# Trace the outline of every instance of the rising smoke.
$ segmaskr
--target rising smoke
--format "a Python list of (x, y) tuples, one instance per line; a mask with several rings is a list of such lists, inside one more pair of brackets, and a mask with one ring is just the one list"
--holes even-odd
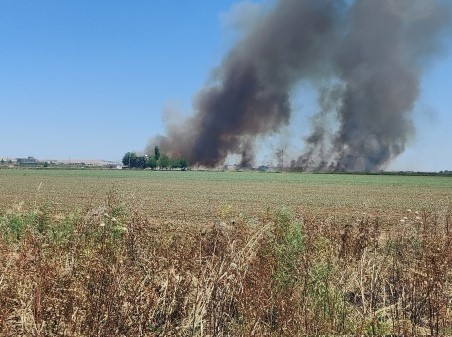
[[(402, 152), (414, 131), (411, 112), (419, 95), (419, 82), (424, 65), (440, 51), (440, 35), (450, 23), (450, 4), (440, 0), (358, 0), (354, 1), (318, 0), (278, 0), (262, 18), (249, 27), (243, 38), (230, 50), (208, 84), (199, 92), (194, 101), (194, 114), (184, 120), (167, 117), (167, 135), (151, 139), (150, 146), (159, 145), (163, 151), (173, 156), (184, 156), (193, 164), (212, 167), (223, 163), (229, 154), (241, 154), (242, 166), (254, 163), (257, 137), (277, 134), (291, 122), (292, 112), (290, 98), (291, 92), (300, 81), (308, 81), (318, 88), (319, 111), (312, 117), (312, 132), (305, 140), (305, 151), (291, 162), (293, 167), (305, 170), (323, 170), (370, 171), (382, 169), (392, 159)], [(331, 120), (336, 121), (337, 127), (331, 128)]]

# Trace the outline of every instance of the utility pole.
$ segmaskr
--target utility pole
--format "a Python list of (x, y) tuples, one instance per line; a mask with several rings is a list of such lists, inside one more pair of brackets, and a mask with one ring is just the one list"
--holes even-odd
[(281, 170), (283, 173), (284, 169), (284, 149), (282, 149), (281, 152), (281, 160), (282, 164), (281, 167), (282, 165)]

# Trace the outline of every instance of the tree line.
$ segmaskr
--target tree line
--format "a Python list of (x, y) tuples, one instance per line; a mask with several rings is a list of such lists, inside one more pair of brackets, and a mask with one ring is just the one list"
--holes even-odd
[(150, 168), (153, 170), (159, 168), (160, 170), (177, 169), (185, 170), (188, 169), (188, 163), (187, 159), (183, 158), (171, 158), (165, 154), (161, 154), (159, 146), (155, 146), (154, 151), (154, 155), (150, 156), (144, 155), (145, 156), (140, 156), (133, 152), (128, 152), (123, 156), (122, 163), (126, 166), (130, 168), (142, 168), (140, 169)]

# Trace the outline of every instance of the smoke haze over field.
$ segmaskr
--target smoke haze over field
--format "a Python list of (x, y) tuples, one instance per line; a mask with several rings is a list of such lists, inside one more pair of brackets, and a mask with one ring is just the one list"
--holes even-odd
[(389, 161), (404, 151), (407, 142), (415, 133), (410, 114), (419, 95), (419, 84), (424, 66), (441, 50), (440, 37), (450, 23), (450, 5), (444, 1), (404, 0), (358, 0), (353, 2), (306, 0), (279, 0), (249, 28), (242, 38), (230, 50), (205, 87), (201, 89), (194, 101), (194, 115), (182, 119), (170, 111), (165, 112), (166, 134), (152, 139), (149, 146), (159, 145), (163, 151), (174, 157), (181, 156), (188, 158), (190, 163), (212, 167), (223, 163), (229, 154), (241, 154), (242, 166), (254, 163), (257, 137), (275, 135), (291, 122), (292, 112), (290, 97), (297, 83), (307, 81), (318, 89), (319, 111), (305, 112), (313, 114), (310, 135), (304, 139), (305, 150), (291, 162), (292, 167), (307, 170), (321, 170), (372, 171), (384, 168)]

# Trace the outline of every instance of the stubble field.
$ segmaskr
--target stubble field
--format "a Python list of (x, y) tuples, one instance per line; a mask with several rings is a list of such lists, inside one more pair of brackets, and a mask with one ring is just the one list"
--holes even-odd
[(208, 224), (226, 210), (240, 212), (246, 216), (260, 216), (268, 211), (274, 212), (283, 208), (295, 213), (308, 213), (322, 217), (329, 216), (349, 217), (365, 212), (386, 220), (399, 220), (405, 215), (407, 209), (422, 211), (436, 211), (448, 206), (452, 199), (452, 181), (451, 177), (319, 174), (236, 172), (165, 171), (87, 170), (0, 170), (0, 208), (6, 209), (19, 205), (26, 207), (33, 207), (38, 203), (51, 202), (55, 211), (67, 212), (96, 206), (104, 202), (107, 192), (114, 190), (122, 201), (143, 212), (148, 216), (163, 220), (201, 224)]
[(1, 169), (0, 175), (0, 335), (13, 336), (288, 336), (328, 334), (380, 335), (385, 334), (452, 334), (452, 181), (451, 177), (235, 172), (182, 172), (91, 170), (35, 170)]

